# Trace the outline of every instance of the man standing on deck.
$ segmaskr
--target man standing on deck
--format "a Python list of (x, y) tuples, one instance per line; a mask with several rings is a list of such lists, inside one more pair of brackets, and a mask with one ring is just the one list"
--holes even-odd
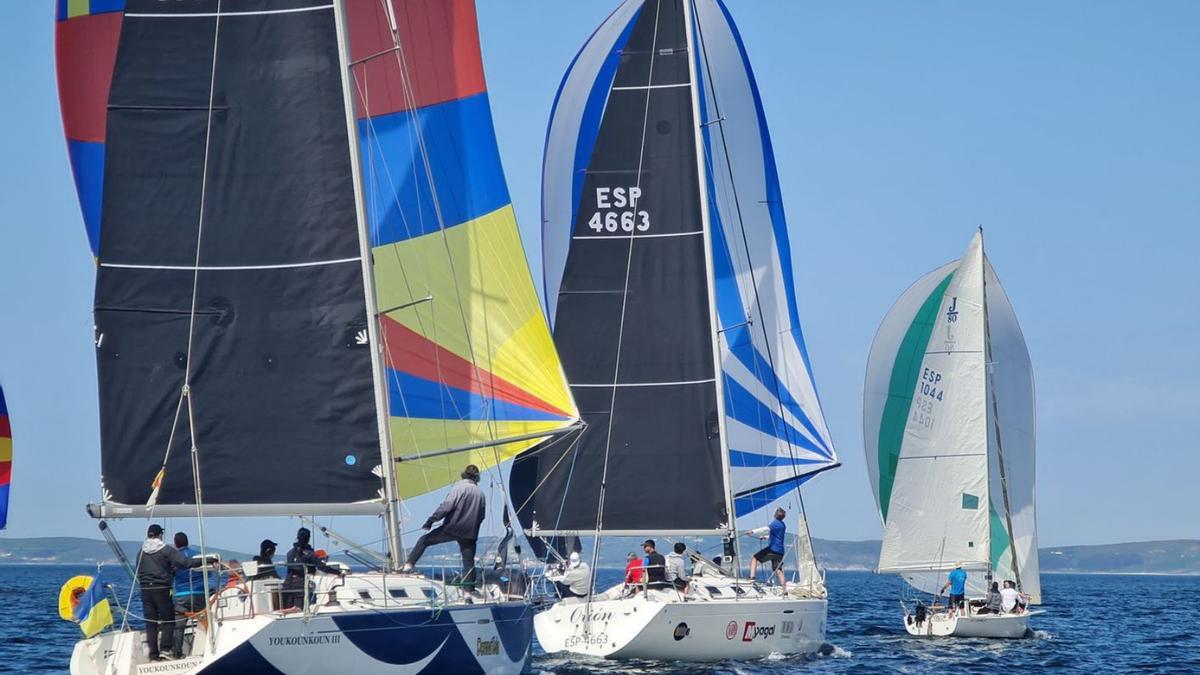
[(967, 574), (962, 568), (962, 564), (958, 563), (954, 569), (948, 574), (948, 580), (941, 590), (944, 593), (948, 587), (950, 592), (948, 604), (947, 617), (950, 617), (957, 608), (960, 615), (965, 615), (965, 587), (967, 578)]
[(785, 544), (786, 526), (783, 522), (787, 512), (781, 508), (777, 508), (774, 514), (774, 519), (768, 526), (747, 532), (748, 535), (762, 537), (767, 534), (768, 541), (767, 545), (752, 557), (750, 565), (750, 579), (756, 580), (757, 569), (759, 564), (765, 564), (770, 561), (773, 571), (779, 579), (783, 593), (787, 593), (786, 580), (782, 563), (785, 552)]
[(140, 588), (149, 661), (164, 660), (170, 658), (161, 651), (173, 649), (173, 630), (175, 617), (171, 597), (171, 592), (175, 570), (202, 566), (205, 562), (200, 559), (190, 559), (174, 547), (168, 547), (163, 540), (163, 528), (158, 523), (148, 526), (147, 536), (139, 552), (137, 560), (137, 577)]
[[(192, 571), (191, 567), (184, 568), (174, 567), (174, 588), (173, 593), (175, 620), (172, 647), (172, 658), (182, 658), (185, 627), (190, 615), (198, 613), (205, 609), (204, 578), (202, 573)], [(174, 536), (174, 546), (189, 561), (200, 553), (190, 548), (187, 534), (178, 531)]]
[(296, 542), (286, 555), (287, 574), (282, 585), (282, 609), (303, 607), (305, 594), (311, 593), (305, 582), (313, 577), (318, 570), (332, 575), (345, 575), (342, 571), (328, 565), (319, 559), (310, 543), (311, 533), (309, 529), (302, 527), (297, 530)]
[[(412, 571), (428, 546), (454, 541), (459, 545), (463, 568), (462, 581), (466, 585), (474, 582), (475, 553), (478, 534), (485, 515), (486, 500), (483, 491), (479, 488), (480, 472), (476, 465), (470, 464), (461, 472), (461, 480), (455, 484), (443, 502), (426, 521), (422, 528), (429, 531), (418, 539), (401, 571), (406, 573)], [(434, 523), (441, 520), (442, 524), (435, 529), (431, 529)]]

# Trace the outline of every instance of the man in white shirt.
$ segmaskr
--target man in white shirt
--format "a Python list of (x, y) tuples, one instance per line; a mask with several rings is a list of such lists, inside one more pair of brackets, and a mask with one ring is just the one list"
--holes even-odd
[(559, 575), (546, 575), (554, 584), (562, 598), (579, 597), (586, 597), (590, 591), (591, 583), (591, 576), (590, 569), (586, 562), (582, 561), (578, 552), (571, 552), (566, 567)]
[(686, 562), (683, 554), (686, 550), (686, 545), (681, 542), (677, 542), (673, 548), (673, 553), (666, 555), (666, 581), (685, 594), (689, 591), (690, 576), (687, 573), (686, 566)]
[(1000, 591), (1001, 601), (1001, 608), (1004, 613), (1011, 613), (1023, 611), (1022, 594), (1017, 591), (1014, 582), (1007, 580), (1004, 583), (1004, 588)]

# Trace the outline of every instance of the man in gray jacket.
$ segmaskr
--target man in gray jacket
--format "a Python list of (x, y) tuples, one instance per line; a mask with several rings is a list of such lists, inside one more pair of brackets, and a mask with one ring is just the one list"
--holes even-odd
[[(474, 583), (475, 550), (479, 531), (485, 515), (485, 495), (478, 485), (480, 474), (478, 467), (472, 464), (463, 469), (460, 481), (454, 485), (445, 499), (423, 525), (423, 529), (431, 530), (417, 540), (401, 572), (411, 572), (428, 546), (454, 541), (459, 544), (463, 568), (463, 583)], [(443, 523), (435, 529), (431, 529), (434, 523), (439, 520)]]
[(179, 549), (165, 545), (163, 538), (163, 528), (156, 523), (148, 527), (147, 537), (139, 552), (137, 562), (137, 576), (141, 592), (149, 659), (153, 661), (169, 658), (161, 654), (161, 650), (172, 650), (174, 622), (174, 608), (171, 597), (171, 591), (176, 571), (203, 566), (204, 560), (197, 558), (189, 558)]

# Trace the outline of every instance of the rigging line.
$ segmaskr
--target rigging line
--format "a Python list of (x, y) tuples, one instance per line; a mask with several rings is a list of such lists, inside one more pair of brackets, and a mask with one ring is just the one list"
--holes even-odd
[[(545, 474), (541, 481), (531, 490), (529, 496), (514, 510), (518, 513), (525, 508), (548, 479), (567, 456), (575, 452), (575, 448), (586, 429), (579, 430), (564, 453), (560, 456)], [(551, 440), (543, 447), (522, 453), (521, 458), (524, 459), (536, 456), (548, 450), (567, 436), (561, 436)], [(560, 525), (562, 512), (562, 503), (560, 503), (559, 513), (555, 523), (555, 530)], [(569, 489), (570, 473), (567, 482)], [(572, 471), (575, 463), (572, 459)]]
[[(610, 455), (615, 403), (620, 370), (624, 328), (632, 264), (632, 258), (634, 239), (630, 238), (628, 242), (627, 255), (613, 374), (613, 386), (610, 402), (603, 465), (600, 485), (591, 568), (596, 570), (600, 545), (600, 537), (603, 525), (606, 484)], [(640, 142), (636, 186), (640, 190), (645, 152), (650, 102), (651, 90), (646, 88), (643, 119)], [(652, 84), (662, 0), (657, 0), (648, 70), (647, 84)], [(585, 614), (588, 618), (584, 625), (584, 635), (590, 635), (592, 620), (591, 608), (595, 585), (595, 574), (590, 581), (586, 603)]]
[[(723, 124), (715, 125), (719, 132), (726, 168), (733, 197), (737, 219), (749, 269), (754, 269), (744, 221)], [(756, 278), (751, 274), (750, 281), (756, 308), (762, 320), (760, 328), (763, 334), (764, 346), (779, 406), (781, 419), (786, 419), (783, 407), (783, 399), (775, 366), (766, 324), (766, 315), (763, 311)], [(714, 82), (701, 21), (697, 20), (694, 25), (699, 40), (700, 54), (703, 58), (710, 82)], [(723, 119), (715, 87), (709, 87), (717, 119)], [(785, 428), (785, 441), (791, 459), (796, 460), (795, 450), (790, 433)], [(792, 470), (796, 491), (800, 493), (801, 475), (793, 463)], [(695, 14), (695, 0), (688, 0), (691, 4)], [(801, 508), (803, 513), (804, 506), (801, 498)]]

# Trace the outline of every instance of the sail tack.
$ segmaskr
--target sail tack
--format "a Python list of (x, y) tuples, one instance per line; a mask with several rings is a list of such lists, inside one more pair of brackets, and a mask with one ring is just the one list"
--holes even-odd
[[(868, 364), (864, 402), (864, 434), (869, 472), (884, 525), (879, 571), (900, 573), (921, 589), (932, 591), (938, 582), (936, 573), (960, 564), (994, 572), (998, 579), (1020, 579), (1023, 590), (1039, 601), (1033, 493), (1033, 379), (1028, 353), (1011, 307), (983, 251), (981, 235), (976, 235), (963, 258), (928, 273), (907, 290), (887, 314), (873, 344)], [(1001, 482), (999, 464), (1003, 460), (1008, 479)]]
[(334, 11), (327, 2), (291, 0), (266, 13), (261, 2), (222, 8), (215, 2), (173, 3), (129, 0), (123, 17), (108, 103), (95, 313), (100, 392), (103, 487), (107, 503), (145, 504), (165, 459), (157, 504), (191, 504), (194, 500), (188, 410), (177, 416), (184, 373), (188, 372), (205, 503), (215, 505), (341, 504), (377, 501), (379, 452), (369, 345), (361, 336), (368, 325)]
[[(406, 457), (542, 432), (553, 433), (575, 422), (577, 416), (526, 261), (498, 152), (482, 64), (474, 4), (471, 0), (388, 0), (352, 0), (346, 5), (359, 127), (360, 149), (387, 376), (393, 448), (397, 456)], [(537, 438), (400, 463), (397, 477), (401, 497), (419, 494), (451, 484), (468, 461), (484, 468), (504, 462), (537, 442)]]

